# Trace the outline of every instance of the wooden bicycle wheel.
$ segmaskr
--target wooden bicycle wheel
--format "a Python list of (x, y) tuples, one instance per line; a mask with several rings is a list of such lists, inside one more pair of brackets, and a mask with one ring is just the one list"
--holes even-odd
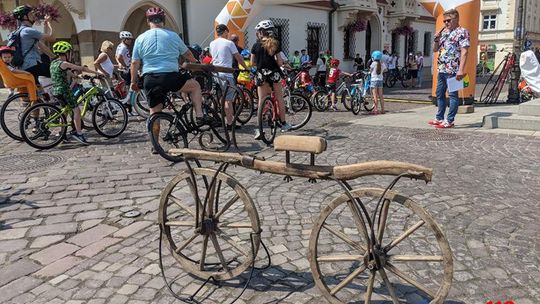
[[(228, 280), (239, 275), (251, 266), (259, 248), (260, 240), (260, 226), (258, 214), (253, 201), (244, 187), (228, 173), (218, 172), (214, 185), (211, 181), (216, 174), (216, 170), (204, 168), (193, 168), (194, 180), (188, 171), (183, 171), (178, 175), (166, 186), (161, 195), (159, 211), (159, 223), (163, 230), (167, 244), (172, 254), (186, 272), (202, 279), (212, 277), (217, 280)], [(202, 209), (208, 196), (206, 208)], [(197, 213), (197, 203), (199, 208)]]
[[(377, 218), (374, 229), (375, 237), (382, 246), (373, 246), (372, 254), (367, 254), (369, 230), (363, 227), (357, 203), (353, 204), (345, 194), (335, 199), (323, 209), (311, 233), (308, 256), (315, 283), (325, 298), (331, 303), (367, 303), (385, 301), (396, 303), (417, 303), (421, 302), (442, 303), (448, 294), (452, 280), (453, 266), (451, 250), (447, 241), (438, 225), (428, 213), (414, 201), (389, 190), (381, 204), (381, 216)], [(351, 190), (353, 197), (360, 199), (371, 215), (384, 190), (367, 188)], [(378, 228), (377, 221), (383, 229)]]

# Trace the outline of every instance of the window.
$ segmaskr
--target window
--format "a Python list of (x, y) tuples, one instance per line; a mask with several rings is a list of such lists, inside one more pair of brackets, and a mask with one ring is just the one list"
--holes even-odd
[(312, 63), (316, 62), (317, 58), (318, 60), (320, 45), (321, 27), (308, 25), (307, 32), (307, 52), (311, 59)]
[(432, 33), (430, 32), (425, 32), (424, 35), (424, 43), (423, 54), (426, 56), (431, 56), (431, 55), (432, 49), (431, 51), (432, 43)]
[(488, 30), (495, 29), (496, 27), (496, 15), (486, 15), (484, 16), (483, 17), (483, 25), (482, 29), (484, 30)]
[(283, 52), (288, 56), (289, 52), (289, 19), (273, 18), (271, 18), (276, 28), (277, 33), (279, 42)]

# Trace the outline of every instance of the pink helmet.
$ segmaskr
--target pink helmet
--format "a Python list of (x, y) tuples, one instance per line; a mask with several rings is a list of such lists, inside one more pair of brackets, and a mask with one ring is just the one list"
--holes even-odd
[(165, 16), (165, 12), (159, 7), (150, 7), (146, 12), (146, 16), (147, 18), (157, 16)]

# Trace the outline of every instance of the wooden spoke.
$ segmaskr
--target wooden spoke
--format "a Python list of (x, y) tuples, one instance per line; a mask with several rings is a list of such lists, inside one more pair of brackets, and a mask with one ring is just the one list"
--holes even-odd
[(433, 299), (436, 295), (430, 291), (425, 287), (419, 283), (417, 282), (408, 275), (402, 272), (393, 265), (390, 263), (388, 261), (385, 267), (387, 269), (403, 280), (410, 284), (414, 286), (421, 291), (428, 295)]
[(349, 238), (346, 234), (331, 226), (325, 223), (324, 222), (323, 227), (324, 228), (354, 248), (358, 250), (363, 254), (368, 250), (363, 246), (363, 245), (358, 242), (356, 242)]
[(208, 244), (208, 235), (205, 235), (204, 237), (202, 250), (201, 252), (201, 256), (199, 264), (199, 270), (204, 271), (204, 266), (206, 255)]
[(182, 250), (190, 244), (198, 235), (199, 234), (194, 234), (189, 238), (180, 246), (174, 251), (179, 254)]
[(389, 280), (387, 275), (383, 268), (382, 268), (378, 270), (388, 291), (394, 304), (399, 304), (399, 300), (396, 295), (394, 288), (392, 284)]
[(426, 223), (422, 220), (413, 225), (406, 231), (404, 232), (394, 240), (387, 246), (386, 247), (387, 251), (391, 250), (393, 248), (406, 238), (413, 233), (419, 228), (425, 224)]
[(359, 275), (367, 269), (368, 268), (364, 265), (363, 265), (357, 269), (348, 276), (335, 287), (331, 290), (330, 294), (333, 295), (334, 295), (342, 289), (349, 284)]
[(318, 263), (319, 262), (335, 262), (354, 261), (363, 261), (364, 257), (365, 256), (357, 255), (335, 255), (333, 256), (321, 256), (317, 258)]
[(234, 248), (240, 253), (247, 257), (249, 257), (249, 254), (241, 247), (229, 236), (222, 231), (220, 230), (218, 230), (218, 235), (222, 238), (229, 244)]
[[(348, 202), (347, 200), (347, 204), (351, 212), (356, 226), (359, 234), (361, 234), (366, 229), (366, 225), (363, 219), (359, 209), (355, 204), (355, 203), (349, 200)], [(366, 239), (366, 242), (369, 242), (369, 239)], [(367, 248), (362, 250), (367, 251)], [(367, 236), (368, 235), (364, 236), (367, 237)]]
[(371, 302), (371, 298), (373, 291), (374, 284), (375, 278), (375, 274), (374, 272), (370, 272), (367, 288), (365, 295), (365, 304), (370, 304)]
[(170, 196), (169, 194), (169, 199), (171, 199), (175, 204), (181, 208), (186, 211), (194, 217), (196, 216), (195, 210), (192, 208), (183, 204), (183, 202), (178, 198), (171, 194)]
[(386, 223), (388, 216), (388, 212), (390, 204), (390, 200), (386, 199), (384, 199), (382, 208), (380, 216), (380, 225), (378, 228), (378, 232), (377, 236), (378, 244), (382, 244), (382, 242), (386, 225)]
[(224, 223), (222, 223), (218, 226), (221, 228), (225, 227), (226, 228), (252, 228), (252, 226), (251, 222), (236, 222), (232, 223), (226, 222)]
[(223, 268), (226, 272), (230, 272), (226, 261), (224, 257), (223, 253), (219, 244), (217, 238), (215, 234), (211, 234), (210, 237), (213, 244), (216, 252), (218, 256)]
[(223, 204), (223, 208), (220, 210), (218, 212), (215, 216), (215, 218), (219, 219), (237, 200), (241, 197), (237, 194), (232, 198), (224, 205)]
[(194, 227), (195, 225), (194, 221), (169, 221), (164, 224), (167, 226), (175, 226), (190, 227)]
[(436, 256), (430, 255), (432, 256), (412, 255), (392, 255), (387, 258), (391, 262), (441, 262), (444, 260), (442, 256)]
[(217, 185), (219, 182), (218, 180), (214, 180), (213, 184), (212, 182), (211, 185), (211, 189), (210, 187), (209, 192), (207, 195), (208, 198), (207, 211), (208, 216), (212, 216), (214, 215), (214, 211), (215, 197), (216, 193)]

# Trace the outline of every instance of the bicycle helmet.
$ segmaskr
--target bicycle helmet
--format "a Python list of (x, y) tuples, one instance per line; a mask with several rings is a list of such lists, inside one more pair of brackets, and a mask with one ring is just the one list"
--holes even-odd
[(13, 14), (16, 19), (21, 20), (30, 13), (33, 9), (30, 5), (24, 5), (16, 7), (13, 11)]
[(340, 60), (338, 59), (334, 59), (336, 58), (330, 60), (330, 65), (338, 65), (340, 64)]
[(147, 18), (155, 17), (159, 16), (163, 17), (165, 16), (165, 12), (159, 7), (152, 7), (147, 10), (145, 15), (146, 15)]
[(119, 35), (119, 38), (122, 39), (133, 39), (133, 36), (131, 32), (127, 31), (121, 31)]
[(241, 52), (241, 56), (244, 58), (247, 58), (251, 56), (251, 52), (249, 50), (245, 49)]
[(14, 47), (4, 46), (0, 46), (0, 54), (7, 53), (11, 53), (12, 55), (15, 51), (15, 48)]
[(264, 20), (260, 22), (255, 26), (255, 30), (257, 31), (262, 30), (266, 30), (271, 29), (275, 27), (272, 21), (270, 20)]
[(55, 54), (64, 54), (72, 50), (72, 45), (69, 43), (65, 41), (58, 41), (53, 45), (52, 49)]
[(378, 51), (374, 51), (372, 54), (372, 59), (375, 60), (381, 60), (382, 58), (382, 54), (383, 56), (382, 52)]

